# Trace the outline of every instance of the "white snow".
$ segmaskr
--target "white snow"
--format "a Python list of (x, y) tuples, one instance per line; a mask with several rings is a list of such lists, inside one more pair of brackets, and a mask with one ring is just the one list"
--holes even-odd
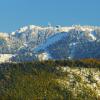
[(6, 40), (8, 38), (8, 34), (6, 33), (2, 33), (1, 31), (0, 36), (0, 38), (2, 38)]
[(15, 32), (12, 32), (11, 35), (15, 35)]
[(86, 33), (84, 35), (91, 41), (95, 41), (96, 39), (96, 38), (90, 31), (86, 31)]
[(37, 56), (40, 62), (41, 61), (48, 60), (49, 58), (49, 57), (48, 53), (44, 52), (45, 53), (41, 53), (37, 55)]
[(37, 51), (39, 49), (43, 49), (51, 44), (55, 43), (57, 41), (61, 40), (61, 38), (62, 38), (66, 35), (68, 34), (65, 32), (61, 32), (63, 33), (58, 34), (53, 37), (52, 36), (48, 38), (48, 41), (42, 44), (40, 44), (39, 48), (34, 49)]
[(95, 35), (94, 37), (93, 34), (89, 34), (89, 36), (91, 39), (91, 40), (95, 41), (96, 39)]
[[(46, 51), (47, 53), (47, 54), (42, 54), (43, 58), (43, 59), (47, 59), (48, 57), (48, 50), (44, 49), (47, 47), (53, 44), (57, 44), (55, 43), (59, 41), (59, 40), (68, 39), (70, 38), (71, 42), (68, 42), (70, 47), (72, 51), (71, 50), (71, 55), (68, 55), (69, 59), (72, 59), (72, 56), (74, 52), (74, 48), (79, 45), (78, 44), (82, 38), (83, 43), (85, 43), (85, 39), (86, 40), (92, 43), (93, 42), (95, 41), (99, 43), (100, 41), (100, 27), (88, 26), (86, 26), (74, 25), (70, 27), (64, 26), (65, 27), (57, 26), (59, 27), (55, 26), (54, 27), (50, 25), (45, 27), (43, 26), (39, 26), (31, 25), (27, 26), (21, 28), (14, 32), (10, 33), (11, 34), (3, 33), (1, 31), (0, 35), (1, 42), (2, 44), (2, 40), (5, 40), (6, 42), (7, 43), (2, 46), (4, 47), (0, 47), (0, 52), (2, 55), (2, 51), (7, 52), (4, 54), (7, 54), (9, 49), (10, 51), (11, 49), (12, 54), (14, 51), (14, 55), (18, 53), (18, 49), (19, 51), (20, 52), (24, 47), (25, 49), (29, 48), (29, 50), (34, 52), (35, 49), (36, 53), (38, 50), (43, 49), (45, 53)], [(4, 58), (1, 59), (9, 58), (8, 56), (4, 55)], [(70, 37), (68, 38), (67, 39), (67, 34)], [(93, 34), (93, 32), (96, 32), (96, 34)], [(76, 35), (78, 32), (78, 36)], [(59, 45), (58, 43), (57, 45)], [(26, 49), (25, 51), (27, 51)], [(88, 47), (87, 48), (88, 50)]]
[(24, 27), (19, 29), (18, 32), (20, 33), (24, 32), (29, 28), (26, 26)]
[(10, 54), (0, 54), (0, 63), (9, 62), (11, 57), (14, 55)]

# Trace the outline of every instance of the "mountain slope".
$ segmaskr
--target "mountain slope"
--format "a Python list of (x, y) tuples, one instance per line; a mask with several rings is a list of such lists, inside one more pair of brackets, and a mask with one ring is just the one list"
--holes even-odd
[[(47, 40), (44, 44), (41, 45), (37, 48), (35, 49), (39, 52), (45, 52), (49, 53), (50, 56), (51, 54), (51, 58), (54, 59), (75, 59), (90, 58), (100, 58), (100, 51), (99, 53), (100, 47), (100, 42), (96, 40), (96, 37), (92, 35), (93, 34), (88, 35), (88, 37), (85, 36), (85, 32), (82, 33), (81, 30), (78, 34), (75, 30), (72, 30), (68, 32), (62, 32), (52, 36), (49, 38)], [(93, 37), (90, 38), (90, 36), (91, 36)]]
[[(62, 60), (58, 61), (50, 61), (38, 62), (18, 63), (12, 63), (0, 64), (0, 100), (31, 100), (32, 98), (36, 100), (45, 100), (43, 99), (50, 100), (94, 100), (100, 100), (100, 70), (99, 65), (100, 67), (100, 61), (92, 60), (90, 60), (90, 63), (88, 60), (78, 61), (72, 60), (66, 61), (68, 60), (63, 61)], [(87, 69), (86, 67), (87, 65)]]
[(50, 26), (45, 27), (41, 26), (29, 25), (31, 26), (26, 26), (17, 30), (18, 31), (13, 32), (8, 35), (0, 34), (0, 46), (1, 44), (0, 50), (0, 54), (11, 54), (15, 55), (9, 60), (16, 61), (25, 61), (38, 60), (42, 57), (39, 56), (44, 56), (43, 60), (48, 59), (72, 59), (91, 58), (100, 58), (100, 51), (99, 53), (100, 47), (100, 27), (88, 26), (81, 26), (63, 27), (58, 26), (54, 27)]

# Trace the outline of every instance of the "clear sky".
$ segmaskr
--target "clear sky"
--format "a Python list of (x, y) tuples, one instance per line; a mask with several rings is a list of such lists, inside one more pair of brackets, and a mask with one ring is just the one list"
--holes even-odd
[(19, 28), (23, 26), (32, 24), (37, 25), (44, 25), (44, 26), (48, 25), (48, 21), (49, 22), (53, 25), (57, 25), (68, 26), (75, 24), (86, 25), (93, 25), (100, 26), (100, 0), (0, 0), (0, 31), (3, 32), (9, 32), (14, 31)]

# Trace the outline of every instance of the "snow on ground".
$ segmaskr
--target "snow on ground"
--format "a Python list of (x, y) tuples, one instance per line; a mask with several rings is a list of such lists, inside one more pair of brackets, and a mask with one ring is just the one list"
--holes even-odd
[(2, 63), (9, 62), (11, 57), (14, 55), (11, 54), (0, 54), (0, 63)]
[(43, 52), (45, 53), (41, 53), (37, 55), (40, 62), (41, 61), (48, 60), (50, 58), (48, 54), (49, 53)]
[(47, 41), (44, 43), (39, 45), (39, 47), (35, 49), (37, 51), (41, 49), (44, 49), (50, 45), (60, 40), (68, 34), (65, 32), (61, 32), (63, 33), (59, 33), (53, 36), (49, 37)]

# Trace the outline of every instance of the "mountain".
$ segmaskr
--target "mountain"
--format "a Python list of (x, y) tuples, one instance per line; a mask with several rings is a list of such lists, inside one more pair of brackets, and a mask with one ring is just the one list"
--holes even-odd
[(81, 26), (77, 25), (69, 27), (63, 27), (59, 26), (59, 25), (54, 27), (49, 25), (50, 26), (45, 27), (41, 26), (30, 25), (19, 29), (14, 32), (8, 34), (0, 33), (0, 54), (3, 55), (5, 54), (12, 55), (8, 60), (15, 61), (26, 61), (39, 60), (58, 59), (74, 59), (93, 58), (100, 58), (100, 51), (99, 53), (100, 47), (100, 27), (92, 26)]

